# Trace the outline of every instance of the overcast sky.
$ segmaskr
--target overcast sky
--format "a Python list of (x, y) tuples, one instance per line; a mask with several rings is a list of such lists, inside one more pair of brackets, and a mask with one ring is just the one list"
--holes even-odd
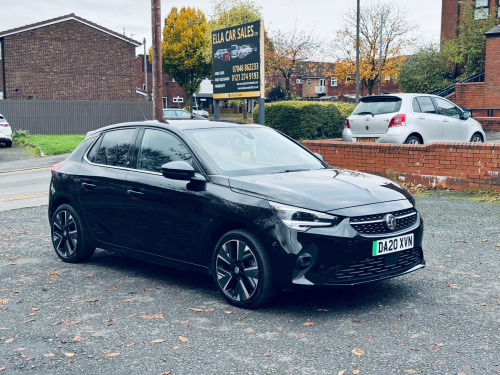
[[(145, 37), (147, 46), (151, 46), (151, 0), (0, 0), (1, 15), (0, 20), (0, 31), (23, 26), (72, 13), (116, 32), (123, 33), (141, 42)], [(331, 39), (336, 29), (343, 25), (342, 15), (348, 10), (356, 8), (356, 0), (255, 0), (262, 8), (265, 28), (269, 30), (290, 28), (297, 19), (300, 29), (310, 29), (317, 33), (325, 39)], [(402, 23), (409, 22), (419, 25), (421, 40), (428, 42), (439, 42), (441, 19), (441, 0), (391, 0), (406, 10), (408, 20), (402, 19)], [(190, 0), (186, 1), (166, 0), (161, 0), (162, 20), (173, 6), (189, 6), (198, 8), (210, 15), (212, 0)], [(361, 5), (375, 3), (379, 0), (360, 0)], [(141, 47), (135, 52), (142, 53)]]

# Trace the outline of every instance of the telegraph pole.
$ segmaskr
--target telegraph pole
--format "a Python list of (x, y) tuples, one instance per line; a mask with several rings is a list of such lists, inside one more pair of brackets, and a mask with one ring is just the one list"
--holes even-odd
[(161, 44), (161, 5), (160, 0), (151, 0), (152, 8), (152, 68), (153, 84), (152, 88), (153, 110), (153, 118), (158, 121), (165, 122), (163, 119), (162, 90), (162, 67)]
[(360, 35), (359, 37), (360, 31), (360, 0), (357, 0), (357, 13), (356, 18), (357, 16), (356, 27), (356, 72), (355, 76), (356, 94), (356, 103), (359, 103), (360, 79), (360, 49), (359, 45), (360, 41)]

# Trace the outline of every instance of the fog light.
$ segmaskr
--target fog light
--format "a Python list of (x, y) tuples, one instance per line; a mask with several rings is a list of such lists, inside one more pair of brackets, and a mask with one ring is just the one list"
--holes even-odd
[(310, 254), (306, 253), (299, 255), (296, 262), (296, 267), (299, 268), (305, 268), (310, 266), (312, 261), (312, 257)]

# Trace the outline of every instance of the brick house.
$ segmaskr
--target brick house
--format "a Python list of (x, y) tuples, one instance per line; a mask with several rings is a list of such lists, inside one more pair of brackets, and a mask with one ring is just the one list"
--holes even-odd
[[(334, 69), (334, 63), (314, 62), (300, 62), (290, 78), (290, 90), (293, 95), (308, 100), (326, 100), (338, 98), (342, 96), (355, 94), (354, 73), (352, 77), (347, 77), (345, 81), (339, 79), (331, 73)], [(384, 77), (381, 87), (382, 92), (400, 92), (399, 85), (394, 82), (394, 77)], [(276, 73), (275, 74), (266, 76), (266, 81), (268, 89), (280, 83), (283, 88), (285, 87), (285, 80), (280, 74)], [(367, 88), (360, 84), (360, 96), (367, 95)], [(374, 87), (374, 94), (379, 92)]]
[[(162, 73), (162, 87), (163, 107), (165, 108), (169, 107), (184, 108), (188, 99), (186, 92), (183, 89), (173, 78), (166, 73)], [(135, 85), (148, 100), (151, 98), (152, 84), (152, 65), (149, 61), (148, 56), (146, 56), (146, 76), (144, 73), (144, 55), (141, 54), (136, 57), (135, 74)], [(145, 80), (147, 78), (147, 86)]]
[[(500, 24), (486, 33), (486, 54), (484, 78), (484, 82), (457, 83), (455, 86), (455, 92), (448, 97), (460, 106), (473, 109), (473, 117), (477, 119), (483, 126), (486, 131), (500, 131), (500, 87)], [(461, 6), (458, 0), (442, 0), (441, 42), (447, 39), (454, 38), (457, 34), (460, 22)], [(479, 20), (486, 18), (489, 13), (497, 18), (497, 24), (500, 23), (500, 0), (474, 0), (474, 11), (475, 19)]]
[(100, 100), (107, 101), (112, 100), (117, 101), (144, 100), (144, 97), (136, 93), (135, 71), (135, 48), (143, 44), (72, 14), (17, 28), (0, 32), (0, 99)]

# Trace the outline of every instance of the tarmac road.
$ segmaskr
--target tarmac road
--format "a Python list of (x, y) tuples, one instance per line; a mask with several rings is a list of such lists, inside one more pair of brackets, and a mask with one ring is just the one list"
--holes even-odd
[(500, 213), (498, 203), (454, 199), (445, 193), (437, 193), (425, 198), (417, 198), (417, 205), (425, 221), (424, 249), (428, 267), (408, 275), (360, 287), (328, 291), (298, 291), (280, 295), (273, 305), (255, 311), (243, 310), (228, 306), (218, 294), (210, 277), (149, 264), (99, 250), (89, 263), (73, 265), (61, 262), (52, 250), (45, 206), (0, 212), (0, 374), (172, 374), (334, 374), (440, 374), (488, 375), (500, 373)]

